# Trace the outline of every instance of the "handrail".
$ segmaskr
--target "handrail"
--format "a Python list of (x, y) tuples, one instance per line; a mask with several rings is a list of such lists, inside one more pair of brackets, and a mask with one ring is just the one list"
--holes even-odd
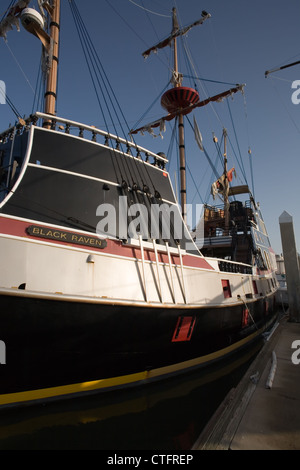
[(86, 130), (91, 132), (95, 135), (98, 134), (107, 138), (114, 140), (118, 143), (122, 143), (126, 145), (151, 156), (157, 159), (167, 163), (167, 159), (140, 146), (135, 143), (112, 134), (97, 128), (93, 126), (90, 126), (67, 119), (39, 112), (36, 112), (35, 115), (39, 118), (51, 120), (55, 125), (57, 122), (67, 124), (67, 125), (76, 127), (80, 130)]
[[(96, 134), (105, 137), (105, 145), (108, 145), (108, 140), (114, 140), (116, 143), (116, 150), (119, 150), (119, 145), (124, 143), (127, 147), (127, 153), (129, 153), (131, 149), (135, 149), (137, 152), (137, 157), (141, 158), (140, 153), (146, 154), (146, 162), (149, 156), (154, 157), (154, 162), (158, 162), (162, 169), (164, 169), (168, 159), (162, 155), (157, 154), (145, 148), (140, 146), (133, 142), (120, 137), (92, 126), (87, 125), (74, 121), (56, 116), (51, 115), (40, 112), (36, 112), (28, 117), (23, 119), (0, 134), (0, 141), (3, 141), (16, 133), (14, 132), (20, 133), (24, 128), (28, 130), (31, 124), (36, 125), (38, 120), (41, 119), (51, 121), (51, 130), (56, 130), (58, 124), (65, 124), (65, 133), (69, 134), (71, 126), (79, 129), (79, 137), (83, 137), (83, 131), (87, 131), (92, 133), (92, 141), (96, 141)], [(62, 130), (59, 126), (58, 129)]]

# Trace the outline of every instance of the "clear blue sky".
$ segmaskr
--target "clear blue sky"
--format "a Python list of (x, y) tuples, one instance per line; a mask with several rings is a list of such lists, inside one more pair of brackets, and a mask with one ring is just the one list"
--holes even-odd
[[(171, 9), (176, 5), (181, 26), (185, 26), (201, 17), (203, 8), (211, 14), (211, 18), (188, 33), (186, 44), (195, 65), (195, 74), (202, 78), (231, 83), (245, 83), (245, 98), (239, 93), (230, 102), (233, 126), (226, 101), (197, 110), (195, 116), (202, 134), (204, 145), (212, 159), (216, 159), (216, 150), (212, 140), (212, 132), (221, 140), (222, 128), (226, 127), (236, 153), (240, 150), (250, 185), (252, 189), (248, 152), (249, 145), (252, 152), (255, 197), (260, 203), (273, 248), (278, 253), (282, 252), (278, 218), (284, 210), (292, 214), (298, 252), (300, 248), (299, 178), (300, 174), (300, 106), (292, 103), (292, 82), (300, 79), (300, 65), (273, 74), (265, 79), (264, 71), (300, 59), (299, 32), (300, 0), (205, 0), (77, 0), (77, 4), (130, 128), (136, 123), (166, 85), (170, 77), (169, 65), (170, 55), (168, 48), (144, 60), (142, 56), (143, 51), (168, 35), (171, 30)], [(57, 115), (102, 128), (103, 121), (77, 36), (68, 1), (62, 0), (61, 47)], [(23, 116), (32, 113), (34, 93), (40, 57), (40, 42), (21, 28), (21, 32), (9, 31), (7, 44), (0, 39), (0, 79), (5, 82), (8, 96)], [(189, 146), (192, 135), (186, 124), (186, 138), (188, 173), (188, 202), (200, 203), (194, 180), (202, 197), (206, 196), (212, 175), (206, 158), (193, 143)], [(137, 137), (137, 143), (155, 151), (169, 151), (168, 127), (164, 138)], [(207, 82), (197, 82), (201, 98), (224, 91), (229, 86)], [(3, 131), (16, 119), (8, 105), (0, 104), (0, 127)], [(156, 119), (165, 114), (158, 103), (145, 118), (143, 124)], [(228, 151), (229, 165), (237, 167), (238, 179), (242, 177), (234, 159), (234, 152), (229, 145)], [(177, 172), (176, 155), (171, 158), (169, 170), (172, 180)], [(183, 54), (179, 53), (179, 68), (183, 73), (187, 73)], [(0, 18), (10, 4), (9, 0), (1, 0)], [(187, 80), (186, 86), (193, 85)]]

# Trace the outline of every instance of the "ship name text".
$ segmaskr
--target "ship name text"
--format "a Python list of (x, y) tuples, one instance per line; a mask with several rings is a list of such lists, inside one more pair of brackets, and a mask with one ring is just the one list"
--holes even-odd
[(83, 245), (102, 249), (106, 247), (107, 243), (106, 240), (95, 237), (58, 230), (54, 229), (50, 229), (46, 227), (31, 225), (26, 230), (29, 235), (37, 237), (46, 239), (62, 241), (74, 244)]

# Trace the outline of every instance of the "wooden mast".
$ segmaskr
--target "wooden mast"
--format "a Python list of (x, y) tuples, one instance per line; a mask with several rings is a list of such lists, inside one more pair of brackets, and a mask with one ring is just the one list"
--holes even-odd
[[(199, 102), (199, 95), (195, 90), (189, 89), (193, 92), (193, 99), (184, 103), (184, 100), (180, 100), (180, 106), (176, 109), (176, 97), (173, 104), (170, 109), (168, 104), (165, 106), (169, 113), (165, 120), (173, 119), (173, 117), (178, 116), (179, 149), (180, 163), (180, 193), (182, 216), (184, 221), (186, 222), (186, 169), (184, 125), (184, 120), (183, 116), (192, 110), (196, 102), (197, 97)], [(162, 41), (146, 50), (143, 54), (143, 58), (147, 58), (151, 53), (156, 51), (169, 45), (173, 45), (174, 49), (174, 61), (173, 78), (172, 82), (175, 88), (174, 89), (181, 87), (182, 75), (178, 73), (177, 41), (177, 37), (185, 35), (192, 27), (203, 24), (205, 20), (212, 16), (208, 13), (202, 10), (202, 16), (199, 20), (180, 30), (177, 18), (176, 8), (173, 8), (173, 28), (170, 36)], [(161, 121), (154, 123), (154, 127), (160, 125)], [(143, 128), (130, 132), (133, 134), (143, 129)], [(213, 98), (209, 98), (206, 103), (210, 102)], [(201, 105), (207, 104), (203, 101)], [(162, 98), (166, 95), (166, 91)], [(179, 97), (180, 93), (176, 95)]]
[[(187, 203), (186, 194), (186, 169), (185, 146), (184, 123), (184, 119), (182, 114), (179, 114), (178, 119), (179, 146), (180, 172), (180, 196), (182, 216), (185, 223), (186, 221), (186, 201)], [(175, 87), (179, 87), (181, 84), (181, 79), (179, 78), (178, 65), (177, 44), (177, 40), (176, 35), (173, 40), (174, 48), (174, 73)], [(179, 27), (177, 19), (176, 8), (173, 8), (173, 33), (180, 28)]]
[[(51, 63), (50, 68), (48, 74), (46, 87), (45, 98), (44, 112), (47, 114), (56, 115), (56, 104), (57, 82), (58, 65), (59, 45), (60, 14), (60, 0), (52, 0), (52, 6), (49, 8), (47, 10), (51, 18), (50, 27), (50, 45)], [(50, 124), (48, 120), (44, 122), (44, 127), (49, 127)]]
[(225, 231), (226, 236), (229, 232), (229, 187), (227, 163), (227, 131), (224, 127), (223, 131), (224, 141), (224, 199)]

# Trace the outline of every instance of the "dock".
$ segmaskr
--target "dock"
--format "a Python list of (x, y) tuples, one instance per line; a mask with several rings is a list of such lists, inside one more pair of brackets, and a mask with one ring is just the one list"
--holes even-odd
[(231, 390), (210, 420), (193, 446), (192, 450), (300, 450), (300, 323), (290, 322), (286, 315), (276, 326), (266, 339), (263, 347), (237, 386)]

